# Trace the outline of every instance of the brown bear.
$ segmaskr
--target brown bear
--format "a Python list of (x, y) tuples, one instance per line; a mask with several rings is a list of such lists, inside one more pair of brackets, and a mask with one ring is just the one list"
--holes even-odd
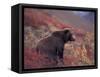
[[(52, 35), (39, 41), (38, 45), (37, 43), (36, 52), (37, 50), (38, 54), (45, 55), (45, 58), (49, 60), (47, 62), (42, 64), (41, 62), (41, 65), (45, 67), (45, 66), (52, 67), (57, 66), (58, 62), (58, 60), (63, 63), (63, 57), (64, 53), (63, 55), (64, 49), (64, 44), (68, 42), (69, 41), (74, 41), (75, 39), (73, 36), (73, 35), (70, 30), (65, 30), (61, 31), (56, 31), (51, 34)], [(51, 64), (50, 62), (51, 60)], [(50, 63), (47, 63), (48, 62)]]

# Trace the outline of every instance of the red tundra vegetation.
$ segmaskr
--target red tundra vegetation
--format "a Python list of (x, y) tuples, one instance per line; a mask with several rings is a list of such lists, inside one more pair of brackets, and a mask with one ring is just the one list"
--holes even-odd
[[(24, 11), (24, 68), (27, 69), (45, 68), (56, 67), (62, 67), (75, 66), (92, 65), (94, 64), (94, 32), (87, 31), (86, 32), (84, 28), (79, 28), (75, 26), (74, 27), (74, 22), (68, 22), (68, 20), (69, 18), (62, 20), (64, 19), (60, 19), (61, 15), (63, 17), (60, 13), (58, 17), (56, 14), (58, 12), (53, 12), (53, 13), (47, 10), (43, 10), (33, 9), (26, 8)], [(53, 32), (57, 30), (62, 30), (64, 29), (68, 29), (72, 30), (72, 31), (75, 35), (77, 40), (76, 41), (71, 43), (72, 42), (67, 43), (64, 47), (64, 63), (63, 65), (59, 63), (57, 64), (59, 65), (51, 66), (49, 65), (51, 65), (55, 63), (55, 62), (50, 60), (46, 58), (45, 59), (45, 55), (40, 55), (35, 51), (36, 46), (40, 39), (48, 36)], [(70, 16), (71, 14), (70, 19), (72, 16), (72, 19), (76, 17), (76, 19), (80, 21), (80, 18), (75, 16), (71, 12)], [(45, 64), (49, 66), (44, 67), (42, 65)], [(67, 23), (63, 22), (66, 20)], [(67, 14), (66, 12), (65, 16)]]

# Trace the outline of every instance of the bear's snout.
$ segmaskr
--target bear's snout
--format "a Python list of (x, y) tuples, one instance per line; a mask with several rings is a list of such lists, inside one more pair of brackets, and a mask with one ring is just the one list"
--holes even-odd
[(70, 41), (75, 41), (75, 37), (76, 39), (75, 35), (71, 35), (73, 36), (70, 38)]

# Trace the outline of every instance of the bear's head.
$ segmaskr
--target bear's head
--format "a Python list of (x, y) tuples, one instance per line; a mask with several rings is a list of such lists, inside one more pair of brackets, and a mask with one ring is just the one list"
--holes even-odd
[(61, 38), (64, 42), (65, 43), (69, 41), (75, 41), (75, 37), (71, 32), (70, 30), (65, 30), (61, 31), (57, 31), (53, 32), (53, 36), (58, 37), (56, 38)]

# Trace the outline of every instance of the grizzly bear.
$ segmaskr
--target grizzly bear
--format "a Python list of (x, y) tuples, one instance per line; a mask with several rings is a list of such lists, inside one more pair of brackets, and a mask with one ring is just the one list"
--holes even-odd
[(51, 34), (52, 35), (39, 41), (37, 45), (36, 50), (38, 53), (38, 54), (45, 55), (45, 58), (49, 60), (48, 62), (52, 61), (51, 62), (53, 63), (43, 63), (43, 66), (46, 66), (51, 67), (49, 66), (53, 67), (51, 66), (57, 66), (58, 62), (59, 61), (63, 63), (64, 48), (64, 44), (68, 42), (69, 41), (74, 41), (75, 39), (73, 36), (73, 35), (70, 30), (65, 30), (61, 31), (56, 31)]

